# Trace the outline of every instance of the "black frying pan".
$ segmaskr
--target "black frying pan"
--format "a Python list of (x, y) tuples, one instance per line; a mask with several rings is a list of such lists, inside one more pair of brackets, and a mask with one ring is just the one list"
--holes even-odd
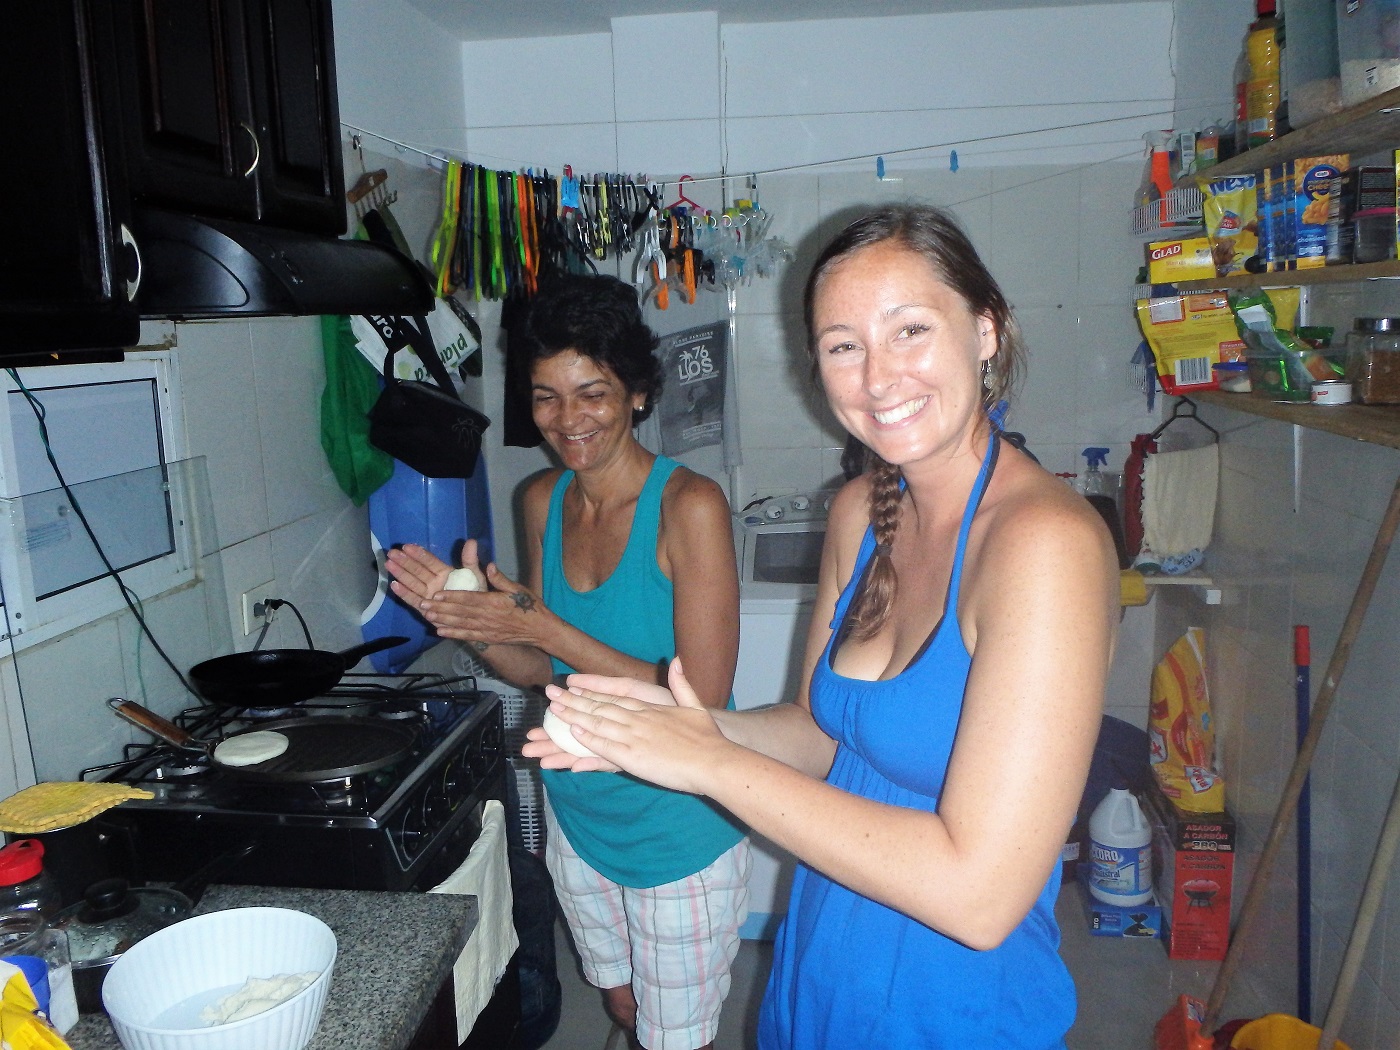
[(196, 664), (188, 673), (189, 682), (205, 700), (214, 706), (240, 709), (285, 707), (322, 693), (337, 685), (346, 671), (367, 655), (408, 643), (409, 639), (399, 636), (390, 636), (361, 644), (339, 652), (310, 649), (284, 649), (258, 650), (221, 656)]
[(380, 769), (399, 759), (411, 749), (418, 735), (414, 728), (384, 719), (341, 716), (313, 716), (260, 723), (256, 727), (226, 736), (225, 740), (253, 732), (275, 731), (288, 738), (288, 748), (283, 754), (258, 764), (234, 766), (219, 761), (215, 756), (215, 742), (198, 739), (177, 725), (134, 702), (114, 698), (107, 703), (118, 716), (178, 748), (206, 752), (211, 763), (229, 775), (245, 779), (278, 782), (315, 782), (339, 779)]

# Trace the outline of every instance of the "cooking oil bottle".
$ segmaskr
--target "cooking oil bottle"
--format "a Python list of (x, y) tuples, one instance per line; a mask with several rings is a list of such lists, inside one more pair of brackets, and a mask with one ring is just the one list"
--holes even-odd
[(1249, 78), (1246, 96), (1247, 121), (1248, 125), (1247, 146), (1252, 149), (1276, 138), (1276, 115), (1281, 99), (1280, 52), (1278, 35), (1279, 25), (1276, 16), (1276, 0), (1256, 0), (1256, 19), (1249, 28), (1245, 45), (1249, 69)]

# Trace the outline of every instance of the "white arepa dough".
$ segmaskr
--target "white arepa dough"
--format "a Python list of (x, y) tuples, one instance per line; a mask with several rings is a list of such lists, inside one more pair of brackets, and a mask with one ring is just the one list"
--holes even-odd
[(551, 740), (563, 750), (577, 757), (599, 757), (588, 748), (572, 735), (571, 726), (551, 710), (547, 708), (544, 714), (542, 725)]
[(263, 762), (279, 756), (287, 750), (290, 741), (284, 734), (273, 731), (258, 731), (233, 736), (219, 743), (214, 749), (213, 756), (216, 761), (226, 766), (247, 766)]
[(319, 975), (318, 971), (276, 976), (266, 978), (251, 977), (239, 989), (202, 1009), (200, 1019), (210, 1026), (229, 1023), (264, 1012), (284, 1002), (311, 985)]
[(480, 575), (472, 568), (465, 567), (452, 570), (448, 575), (444, 585), (444, 590), (484, 591), (486, 587)]

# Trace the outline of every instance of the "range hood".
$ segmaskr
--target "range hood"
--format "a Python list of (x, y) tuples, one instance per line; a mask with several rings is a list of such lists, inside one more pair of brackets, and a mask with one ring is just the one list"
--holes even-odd
[(418, 263), (383, 245), (219, 219), (203, 218), (142, 207), (131, 218), (140, 255), (140, 278), (135, 301), (141, 317), (181, 319), (324, 314), (422, 314), (432, 309), (433, 293)]

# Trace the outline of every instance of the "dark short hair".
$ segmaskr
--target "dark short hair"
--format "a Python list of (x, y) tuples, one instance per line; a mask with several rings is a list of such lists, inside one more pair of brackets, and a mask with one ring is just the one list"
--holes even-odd
[(881, 207), (852, 222), (827, 245), (814, 264), (804, 290), (804, 315), (809, 336), (809, 352), (815, 361), (815, 348), (811, 343), (814, 301), (822, 278), (833, 265), (858, 250), (885, 242), (895, 242), (922, 256), (943, 282), (959, 294), (975, 316), (988, 316), (993, 322), (997, 333), (998, 353), (988, 362), (985, 407), (989, 409), (1008, 395), (1024, 368), (1025, 350), (1008, 301), (957, 221), (948, 212), (930, 205), (903, 203)]
[(633, 414), (634, 425), (649, 417), (662, 386), (662, 368), (656, 352), (659, 337), (645, 324), (635, 289), (613, 276), (562, 274), (550, 280), (532, 300), (511, 343), (512, 352), (522, 353), (525, 376), (537, 361), (570, 349), (613, 371), (629, 394), (642, 393), (645, 397), (644, 407)]

